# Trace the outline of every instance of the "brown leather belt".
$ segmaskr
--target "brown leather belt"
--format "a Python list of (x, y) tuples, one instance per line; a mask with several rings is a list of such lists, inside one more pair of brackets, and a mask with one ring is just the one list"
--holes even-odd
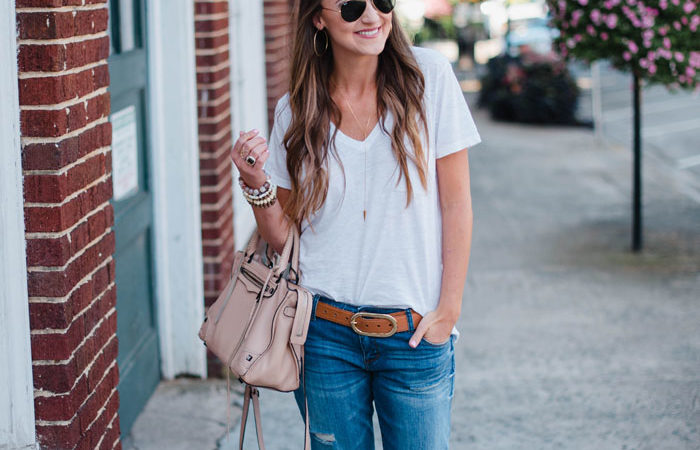
[[(362, 311), (355, 313), (331, 305), (321, 301), (317, 301), (315, 315), (319, 317), (341, 325), (350, 327), (357, 333), (363, 335), (377, 337), (389, 337), (397, 332), (408, 331), (410, 328), (406, 311), (395, 312), (390, 314), (367, 312)], [(422, 318), (420, 314), (411, 309), (409, 312), (411, 313), (414, 330)]]

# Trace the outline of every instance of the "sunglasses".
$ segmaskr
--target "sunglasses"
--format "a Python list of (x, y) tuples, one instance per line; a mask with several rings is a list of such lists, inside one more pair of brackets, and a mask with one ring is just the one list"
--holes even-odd
[[(329, 8), (321, 8), (342, 13), (341, 16), (346, 22), (353, 22), (359, 19), (366, 9), (367, 1), (361, 0), (352, 0), (341, 3), (340, 10)], [(396, 0), (373, 0), (374, 4), (379, 11), (386, 14), (390, 12), (394, 9)]]

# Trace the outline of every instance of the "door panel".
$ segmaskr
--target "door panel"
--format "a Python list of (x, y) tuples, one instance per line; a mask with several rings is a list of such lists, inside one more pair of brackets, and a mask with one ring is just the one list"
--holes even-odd
[(119, 342), (118, 363), (120, 375), (118, 388), (120, 397), (119, 415), (122, 437), (128, 434), (136, 418), (160, 381), (160, 363), (153, 282), (154, 274), (153, 269), (151, 236), (152, 224), (152, 197), (149, 184), (147, 102), (147, 73), (145, 37), (145, 25), (142, 20), (145, 15), (143, 0), (110, 0), (110, 21), (111, 51), (109, 59), (111, 104), (113, 177), (114, 195), (112, 200), (116, 243), (115, 255), (117, 298), (117, 335)]

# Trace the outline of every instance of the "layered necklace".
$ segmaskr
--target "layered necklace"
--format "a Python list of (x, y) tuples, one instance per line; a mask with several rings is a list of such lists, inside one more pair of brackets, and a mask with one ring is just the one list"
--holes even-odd
[[(364, 156), (364, 169), (363, 176), (364, 174), (363, 189), (363, 221), (366, 221), (367, 212), (366, 207), (366, 187), (367, 161), (366, 141), (369, 135), (368, 128), (372, 117), (371, 115), (367, 117), (367, 121), (362, 131), (363, 131), (362, 148)], [(350, 103), (344, 93), (341, 93), (351, 113), (358, 125), (361, 127), (361, 123), (354, 112)]]

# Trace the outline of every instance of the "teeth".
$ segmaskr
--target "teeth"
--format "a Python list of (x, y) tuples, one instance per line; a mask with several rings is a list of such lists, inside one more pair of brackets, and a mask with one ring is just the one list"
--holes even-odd
[(372, 31), (365, 31), (359, 32), (357, 33), (363, 35), (368, 36), (375, 35), (378, 31), (379, 30), (378, 28)]

